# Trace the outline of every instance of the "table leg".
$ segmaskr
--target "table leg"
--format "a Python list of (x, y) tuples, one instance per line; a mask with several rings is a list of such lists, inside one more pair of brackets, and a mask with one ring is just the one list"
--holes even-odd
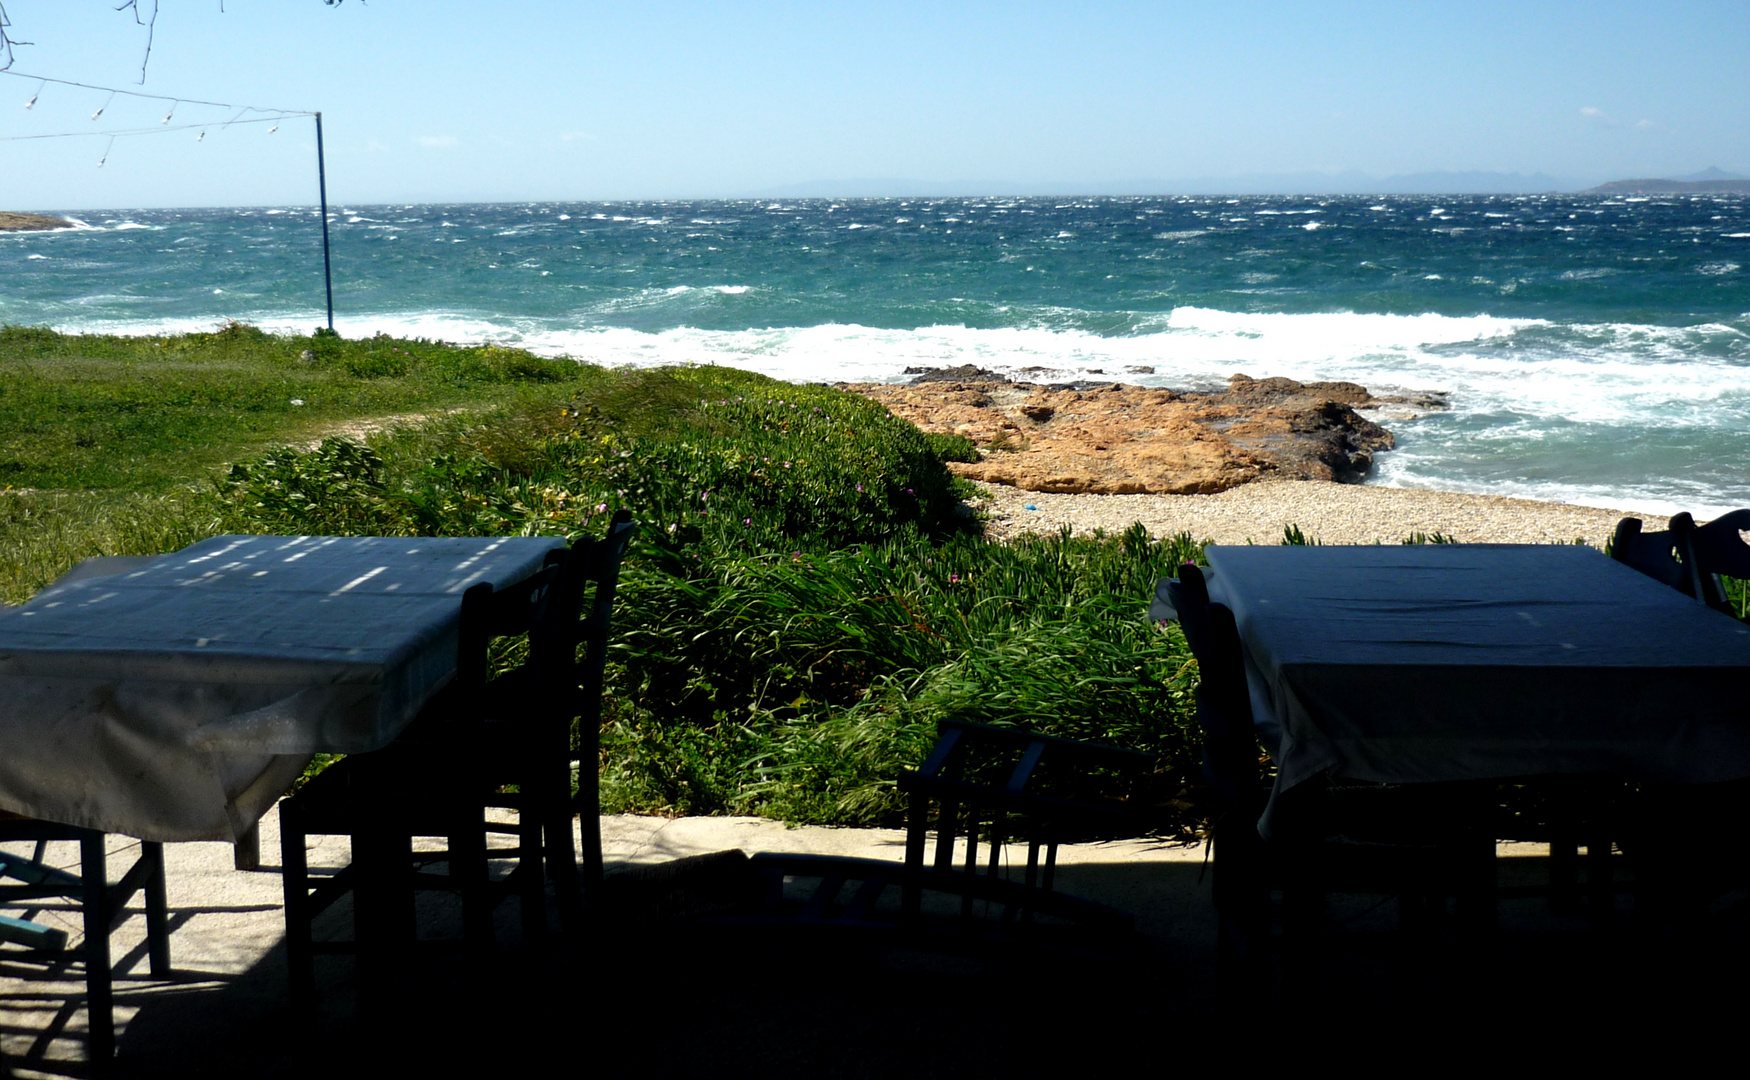
[[(352, 775), (354, 804), (360, 814), (353, 841), (355, 931), (360, 1015), (381, 1013), (391, 1007), (393, 989), (408, 961), (416, 928), (415, 897), (407, 879), (411, 872), (411, 838), (400, 821), (404, 808), (397, 805), (399, 795), (372, 764), (361, 765)], [(356, 755), (363, 762), (369, 755)]]
[(241, 871), (256, 871), (261, 867), (259, 823), (256, 823), (234, 841), (234, 869)]
[(88, 1049), (94, 1072), (107, 1076), (115, 1051), (113, 1016), (113, 991), (110, 941), (111, 917), (104, 834), (90, 831), (81, 837), (81, 875), (84, 889), (83, 904), (84, 935), (83, 954), (87, 979)]

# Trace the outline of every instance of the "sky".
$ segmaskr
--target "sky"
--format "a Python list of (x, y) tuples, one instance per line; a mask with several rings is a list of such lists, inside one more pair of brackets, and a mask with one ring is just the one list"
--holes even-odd
[[(142, 86), (146, 31), (110, 0), (3, 0), (17, 47), (12, 72), (226, 103), (323, 112), (330, 201), (342, 204), (749, 196), (785, 190), (956, 189), (996, 194), (1244, 188), (1277, 182), (1307, 191), (1321, 175), (1380, 178), (1444, 171), (1533, 175), (1576, 187), (1619, 178), (1686, 175), (1710, 166), (1750, 173), (1750, 2), (1725, 2), (1201, 3), (1083, 0), (1077, 3), (746, 3), (428, 0), (162, 0)], [(41, 210), (314, 203), (315, 137), (310, 119), (221, 127), (236, 111), (179, 105), (170, 124), (159, 124), (170, 104), (63, 87), (27, 80), (0, 76), (0, 210)], [(204, 122), (214, 126), (114, 139), (97, 132)], [(69, 139), (16, 140), (15, 136), (91, 132)]]

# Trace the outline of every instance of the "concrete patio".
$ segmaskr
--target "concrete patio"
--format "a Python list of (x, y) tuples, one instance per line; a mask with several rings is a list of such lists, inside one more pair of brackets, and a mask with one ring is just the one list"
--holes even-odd
[[(277, 811), (262, 821), (262, 870), (234, 871), (229, 844), (167, 845), (174, 976), (159, 980), (146, 974), (143, 915), (135, 914), (116, 932), (119, 1075), (129, 1076), (366, 1074), (387, 1066), (532, 1068), (562, 1053), (576, 1066), (660, 1061), (669, 1075), (761, 1072), (792, 1067), (826, 1075), (963, 1075), (1005, 1068), (1037, 1069), (1048, 1058), (1070, 1054), (1079, 1068), (1119, 1067), (1134, 1052), (1184, 1037), (1195, 1048), (1214, 1019), (1214, 921), (1201, 848), (1136, 841), (1067, 846), (1060, 856), (1059, 888), (1136, 913), (1137, 934), (1115, 950), (985, 950), (918, 946), (887, 935), (797, 933), (795, 927), (757, 928), (630, 922), (607, 929), (582, 952), (560, 950), (531, 964), (509, 947), (484, 970), (454, 958), (421, 959), (402, 1002), (366, 1023), (356, 1018), (350, 959), (321, 960), (322, 1010), (314, 1020), (294, 1021), (286, 1002)], [(1620, 1010), (1637, 1017), (1673, 1008), (1701, 970), (1740, 954), (1736, 940), (1704, 957), (1668, 934), (1599, 933), (1581, 916), (1558, 920), (1538, 901), (1502, 907), (1502, 931), (1480, 970), (1452, 971), (1450, 984), (1404, 991), (1387, 960), (1358, 954), (1334, 974), (1316, 1014), (1352, 1008), (1391, 1014), (1408, 1029), (1465, 1015), (1504, 1018), (1531, 1000), (1548, 1012)], [(603, 818), (610, 872), (728, 849), (903, 858), (903, 835), (896, 830), (799, 828), (748, 818)], [(14, 1077), (88, 1077), (81, 970), (21, 963), (0, 953), (0, 1048)], [(1503, 844), (1502, 880), (1541, 875), (1544, 848)], [(1391, 906), (1369, 902), (1344, 915), (1357, 940), (1391, 924)], [(420, 910), (429, 936), (456, 932), (455, 912), (438, 903)], [(344, 863), (344, 839), (311, 840), (312, 867)], [(77, 912), (47, 906), (33, 917), (78, 934)], [(344, 936), (349, 914), (343, 901), (319, 930)], [(502, 940), (517, 940), (515, 902), (500, 909)], [(1453, 989), (1472, 976), (1486, 976), (1488, 1001)], [(130, 842), (116, 837), (111, 850), (118, 866)], [(1422, 1012), (1424, 1001), (1441, 1002), (1441, 1017)], [(74, 865), (72, 846), (51, 860)]]

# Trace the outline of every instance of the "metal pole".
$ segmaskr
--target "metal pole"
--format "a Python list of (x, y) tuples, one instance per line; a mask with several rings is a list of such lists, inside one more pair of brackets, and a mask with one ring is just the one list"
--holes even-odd
[(325, 285), (327, 308), (327, 328), (332, 334), (334, 327), (332, 284), (330, 260), (330, 248), (325, 178), (325, 165), (323, 149), (322, 115), (319, 110), (315, 115), (316, 133), (318, 148), (319, 185), (321, 210)]

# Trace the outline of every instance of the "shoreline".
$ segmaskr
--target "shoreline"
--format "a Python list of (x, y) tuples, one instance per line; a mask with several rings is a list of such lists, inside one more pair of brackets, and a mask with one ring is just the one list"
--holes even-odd
[(1309, 539), (1328, 544), (1397, 544), (1413, 533), (1441, 533), (1461, 543), (1571, 543), (1578, 539), (1601, 549), (1623, 516), (1639, 516), (1649, 530), (1666, 528), (1667, 517), (1501, 496), (1317, 481), (1263, 481), (1249, 482), (1211, 495), (1053, 494), (973, 481), (983, 494), (968, 503), (986, 515), (987, 536), (1003, 542), (1025, 534), (1054, 534), (1067, 524), (1078, 535), (1101, 530), (1113, 535), (1140, 521), (1156, 539), (1187, 532), (1196, 540), (1221, 544), (1280, 544), (1286, 525), (1296, 525)]
[(74, 222), (54, 216), (30, 213), (0, 211), (0, 232), (50, 231), (75, 228)]

